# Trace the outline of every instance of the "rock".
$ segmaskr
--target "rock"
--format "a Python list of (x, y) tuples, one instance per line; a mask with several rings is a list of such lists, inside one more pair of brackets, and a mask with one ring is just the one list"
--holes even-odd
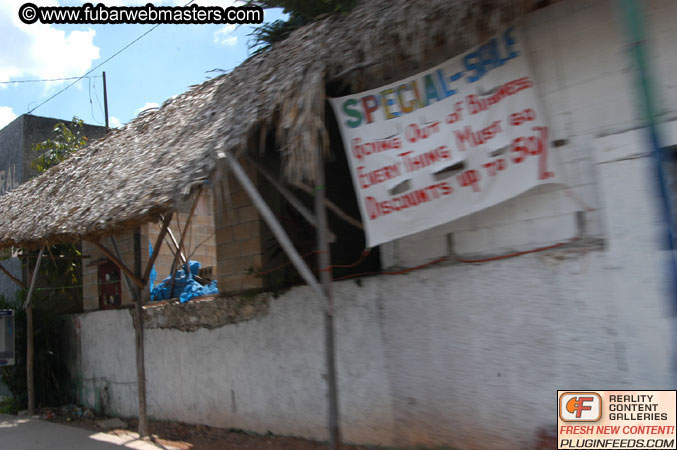
[(18, 416), (27, 416), (29, 415), (29, 411), (27, 410), (21, 410), (19, 411), (18, 412)]
[(127, 429), (127, 424), (119, 418), (110, 418), (112, 419), (101, 420), (95, 421), (96, 425), (103, 429), (107, 430), (116, 429)]

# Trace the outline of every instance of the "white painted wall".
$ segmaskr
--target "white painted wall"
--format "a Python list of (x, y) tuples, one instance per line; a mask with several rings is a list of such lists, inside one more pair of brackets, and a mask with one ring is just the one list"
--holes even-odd
[[(464, 449), (532, 449), (539, 427), (555, 427), (556, 389), (674, 389), (675, 322), (668, 311), (671, 294), (653, 174), (644, 132), (640, 130), (632, 76), (616, 1), (561, 2), (528, 16), (526, 27), (534, 70), (551, 121), (553, 138), (570, 142), (556, 150), (566, 163), (567, 177), (578, 200), (574, 202), (562, 189), (546, 187), (459, 221), (401, 240), (383, 249), (387, 266), (411, 266), (449, 254), (448, 235), (453, 234), (456, 253), (463, 256), (494, 255), (561, 242), (577, 235), (575, 212), (586, 208), (585, 237), (603, 239), (603, 247), (580, 238), (574, 246), (483, 264), (448, 264), (394, 277), (383, 276), (335, 283), (339, 383), (343, 434), (350, 441), (389, 445), (444, 444)], [(272, 301), (269, 314), (254, 320), (198, 332), (153, 329), (146, 332), (149, 413), (157, 418), (324, 439), (326, 410), (321, 309), (309, 288), (299, 286)], [(84, 400), (93, 405), (99, 400), (112, 412), (131, 417), (136, 411), (133, 327), (128, 311), (103, 311), (78, 316)], [(677, 143), (677, 95), (676, 72), (677, 2), (648, 2), (652, 58), (665, 126), (665, 145)]]

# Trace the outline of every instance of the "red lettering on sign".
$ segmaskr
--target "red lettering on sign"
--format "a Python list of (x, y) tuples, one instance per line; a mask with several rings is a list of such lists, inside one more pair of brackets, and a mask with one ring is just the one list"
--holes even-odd
[(478, 192), (481, 190), (478, 184), (481, 178), (480, 173), (476, 170), (471, 169), (463, 172), (457, 176), (459, 183), (462, 187), (466, 187), (471, 186), (474, 192)]

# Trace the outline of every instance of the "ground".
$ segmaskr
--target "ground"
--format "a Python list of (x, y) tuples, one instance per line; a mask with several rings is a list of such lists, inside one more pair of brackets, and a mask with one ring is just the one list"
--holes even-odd
[[(191, 425), (173, 422), (157, 422), (151, 421), (150, 430), (157, 443), (165, 447), (181, 450), (324, 450), (328, 447), (326, 443), (316, 442), (303, 439), (270, 435), (258, 435), (236, 430), (229, 430), (199, 425)], [(75, 419), (63, 417), (56, 417), (48, 420), (51, 422), (60, 423), (87, 429), (93, 431), (101, 432), (100, 428), (96, 425), (94, 419)], [(136, 420), (127, 420), (128, 429), (124, 430), (120, 429), (108, 432), (120, 436), (134, 437), (137, 426)], [(346, 450), (373, 450), (373, 447), (345, 445), (340, 448)]]

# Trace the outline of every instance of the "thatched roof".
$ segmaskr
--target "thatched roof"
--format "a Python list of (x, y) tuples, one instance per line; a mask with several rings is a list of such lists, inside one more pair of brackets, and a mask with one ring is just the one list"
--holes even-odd
[(318, 148), (327, 148), (324, 122), (325, 86), (328, 81), (342, 80), (354, 92), (378, 86), (414, 73), (468, 49), (538, 3), (534, 0), (363, 0), (349, 15), (328, 17), (302, 28), (270, 50), (249, 59), (228, 74), (209, 80), (166, 102), (156, 111), (143, 114), (122, 128), (111, 132), (61, 164), (0, 198), (0, 248), (11, 246), (33, 247), (45, 243), (56, 243), (113, 234), (157, 218), (159, 214), (170, 209), (198, 183), (214, 173), (218, 150), (241, 152), (257, 146), (261, 129), (274, 129), (283, 155), (283, 174), (289, 181), (314, 180), (313, 161)]

